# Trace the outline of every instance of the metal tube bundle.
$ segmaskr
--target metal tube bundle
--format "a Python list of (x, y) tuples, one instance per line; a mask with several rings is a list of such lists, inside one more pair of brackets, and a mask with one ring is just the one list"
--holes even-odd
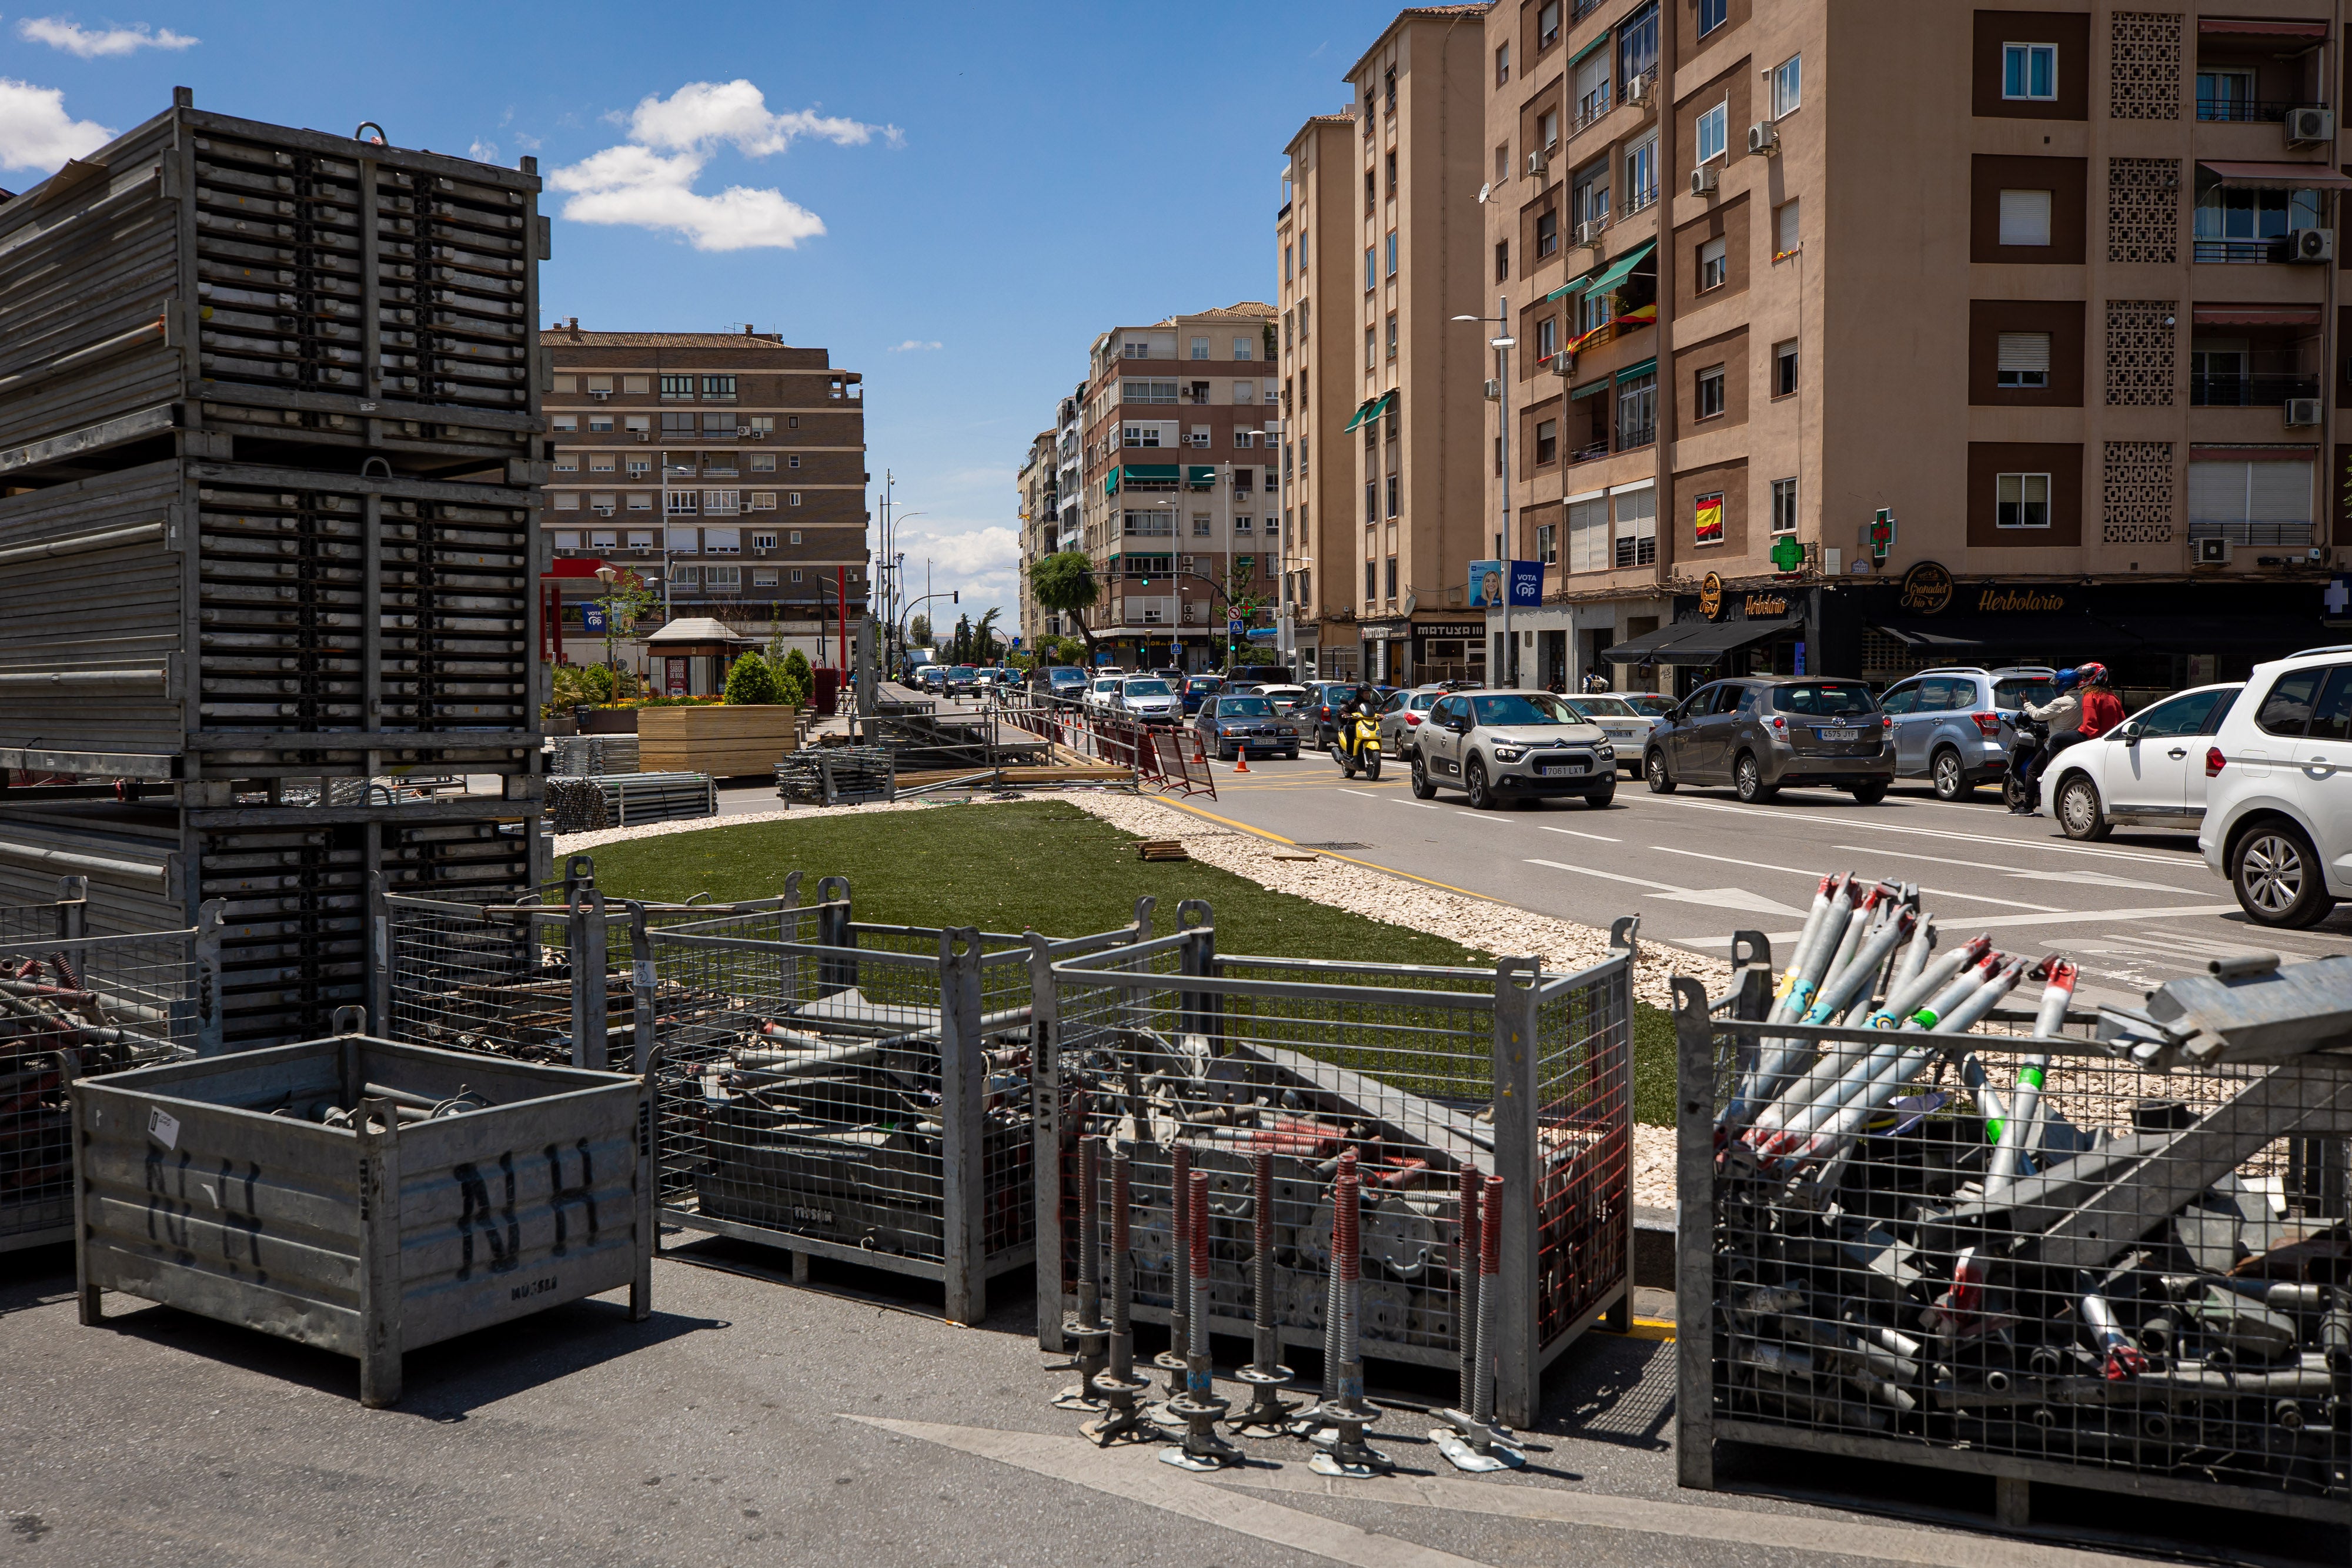
[(1231, 1425), (1237, 1434), (1274, 1437), (1285, 1435), (1294, 1406), (1281, 1400), (1277, 1391), (1295, 1381), (1292, 1370), (1279, 1363), (1280, 1348), (1275, 1312), (1274, 1247), (1275, 1237), (1273, 1153), (1263, 1149), (1253, 1155), (1253, 1257), (1251, 1277), (1253, 1310), (1253, 1360), (1235, 1376), (1251, 1388), (1251, 1403)]
[[(1449, 1462), (1465, 1472), (1479, 1473), (1525, 1465), (1525, 1456), (1496, 1420), (1493, 1349), (1500, 1304), (1501, 1210), (1504, 1179), (1496, 1176), (1484, 1180), (1484, 1216), (1477, 1228), (1475, 1248), (1477, 1284), (1475, 1329), (1463, 1330), (1465, 1343), (1477, 1346), (1471, 1367), (1471, 1388), (1463, 1408), (1442, 1413), (1447, 1427), (1432, 1431), (1431, 1437)], [(1470, 1197), (1465, 1204), (1466, 1216), (1475, 1199)]]
[(1131, 1196), (1131, 1155), (1128, 1145), (1122, 1143), (1114, 1153), (1111, 1170), (1111, 1248), (1110, 1314), (1107, 1368), (1092, 1379), (1092, 1386), (1105, 1414), (1081, 1429), (1104, 1447), (1116, 1440), (1150, 1441), (1160, 1436), (1156, 1425), (1145, 1419), (1138, 1406), (1138, 1397), (1150, 1387), (1150, 1379), (1135, 1375), (1130, 1306), (1129, 1220)]
[(1102, 1319), (1101, 1301), (1099, 1214), (1096, 1199), (1101, 1189), (1100, 1159), (1104, 1140), (1100, 1134), (1087, 1134), (1080, 1142), (1080, 1187), (1087, 1197), (1082, 1208), (1080, 1280), (1076, 1312), (1065, 1325), (1065, 1335), (1076, 1343), (1073, 1359), (1079, 1375), (1078, 1383), (1062, 1391), (1052, 1403), (1059, 1408), (1096, 1412), (1106, 1408), (1094, 1388), (1094, 1381), (1106, 1366), (1106, 1344), (1112, 1330)]
[(1329, 1378), (1337, 1394), (1316, 1412), (1331, 1428), (1328, 1442), (1309, 1459), (1309, 1468), (1323, 1475), (1362, 1479), (1393, 1470), (1393, 1463), (1366, 1444), (1364, 1431), (1381, 1414), (1365, 1398), (1357, 1321), (1360, 1293), (1360, 1188), (1356, 1163), (1351, 1150), (1342, 1158), (1335, 1186), (1331, 1265), (1339, 1310), (1336, 1338), (1337, 1370)]
[(1160, 1462), (1194, 1471), (1214, 1470), (1244, 1462), (1241, 1451), (1219, 1435), (1215, 1427), (1230, 1410), (1229, 1402), (1215, 1396), (1210, 1347), (1209, 1315), (1210, 1270), (1206, 1172), (1191, 1172), (1188, 1184), (1178, 1196), (1187, 1216), (1187, 1257), (1180, 1260), (1187, 1308), (1188, 1340), (1185, 1362), (1185, 1393), (1164, 1406), (1168, 1414), (1183, 1421), (1186, 1429), (1180, 1447), (1161, 1451)]
[(1154, 1366), (1170, 1374), (1164, 1399), (1153, 1408), (1152, 1418), (1171, 1427), (1185, 1425), (1181, 1419), (1171, 1416), (1168, 1406), (1184, 1395), (1189, 1306), (1186, 1276), (1190, 1219), (1186, 1196), (1191, 1172), (1191, 1149), (1181, 1141), (1173, 1146), (1171, 1187), (1171, 1227), (1170, 1334), (1169, 1348), (1155, 1358)]

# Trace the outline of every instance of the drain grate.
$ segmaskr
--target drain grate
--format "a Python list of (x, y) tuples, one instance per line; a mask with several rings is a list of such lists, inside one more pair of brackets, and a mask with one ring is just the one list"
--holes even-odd
[(1299, 842), (1293, 847), (1303, 849), (1323, 851), (1349, 851), (1368, 849), (1371, 847), (1369, 843), (1350, 841), (1330, 841), (1327, 842)]

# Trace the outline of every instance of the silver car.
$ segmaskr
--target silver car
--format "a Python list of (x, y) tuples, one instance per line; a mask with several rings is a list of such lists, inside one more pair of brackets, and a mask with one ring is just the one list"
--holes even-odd
[(1402, 759), (1411, 759), (1421, 730), (1425, 727), (1431, 707), (1447, 693), (1444, 686), (1431, 685), (1393, 693), (1380, 711), (1380, 736), (1384, 755)]
[(1464, 789), (1473, 809), (1491, 810), (1502, 800), (1525, 800), (1575, 795), (1595, 809), (1608, 806), (1614, 794), (1616, 751), (1604, 731), (1549, 693), (1510, 690), (1473, 691), (1445, 694), (1433, 706), (1420, 732), (1412, 763), (1412, 788), (1416, 799), (1431, 800), (1442, 787)]
[(1927, 779), (1940, 800), (1969, 800), (1979, 784), (2001, 780), (2016, 739), (2014, 721), (2022, 704), (2047, 704), (2054, 694), (2054, 670), (2048, 666), (2016, 665), (2000, 667), (1949, 666), (1924, 670), (1889, 687), (1879, 698), (1880, 710), (1893, 720), (1892, 739), (1898, 779)]
[(1170, 680), (1155, 675), (1136, 675), (1120, 680), (1110, 706), (1114, 716), (1146, 724), (1177, 724), (1182, 720), (1181, 698)]
[(1572, 695), (1564, 698), (1570, 706), (1601, 727), (1619, 752), (1619, 770), (1638, 777), (1651, 732), (1658, 721), (1657, 716), (1643, 712), (1622, 696), (1602, 694)]

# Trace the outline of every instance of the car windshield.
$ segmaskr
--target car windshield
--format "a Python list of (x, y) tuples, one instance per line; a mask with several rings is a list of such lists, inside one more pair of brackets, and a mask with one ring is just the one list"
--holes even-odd
[(1996, 708), (2015, 710), (2027, 703), (2041, 706), (2052, 700), (2057, 690), (2050, 678), (2038, 676), (2001, 679), (1995, 682), (1993, 691), (1993, 704)]
[(1125, 695), (1131, 696), (1163, 696), (1171, 695), (1170, 688), (1166, 680), (1154, 678), (1127, 681), (1122, 687)]
[(1578, 697), (1569, 705), (1589, 717), (1597, 715), (1604, 715), (1616, 717), (1639, 716), (1639, 712), (1622, 698), (1592, 695)]
[(1187, 682), (1184, 689), (1187, 693), (1199, 694), (1213, 694), (1223, 689), (1223, 683), (1213, 677), (1195, 677)]
[(1273, 710), (1272, 705), (1263, 696), (1222, 697), (1217, 704), (1217, 716), (1221, 718), (1229, 717), (1252, 716), (1263, 717), (1271, 716)]
[(1772, 705), (1781, 712), (1806, 716), (1843, 717), (1860, 716), (1873, 712), (1875, 706), (1867, 687), (1858, 683), (1820, 682), (1789, 685), (1775, 689)]
[(957, 665), (952, 668), (951, 674), (958, 678), (970, 678), (976, 674), (975, 667), (966, 665)]
[(1471, 699), (1476, 724), (1482, 727), (1515, 727), (1567, 725), (1581, 722), (1579, 716), (1564, 704), (1544, 694), (1521, 694), (1503, 695), (1482, 695)]
[(1675, 705), (1672, 699), (1654, 694), (1627, 695), (1623, 700), (1638, 713), (1649, 716), (1663, 716), (1673, 712)]
[(1117, 677), (1098, 679), (1094, 683), (1094, 689), (1099, 692), (1112, 692), (1118, 689), (1119, 683)]

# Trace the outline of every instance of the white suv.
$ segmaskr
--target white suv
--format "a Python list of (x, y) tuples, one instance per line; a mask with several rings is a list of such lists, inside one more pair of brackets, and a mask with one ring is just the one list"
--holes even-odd
[(2352, 898), (2352, 644), (2307, 651), (2256, 668), (2206, 749), (2207, 805), (2198, 841), (2208, 867), (2227, 877), (2242, 909), (2258, 925), (2300, 928), (2318, 924), (2341, 898)]

